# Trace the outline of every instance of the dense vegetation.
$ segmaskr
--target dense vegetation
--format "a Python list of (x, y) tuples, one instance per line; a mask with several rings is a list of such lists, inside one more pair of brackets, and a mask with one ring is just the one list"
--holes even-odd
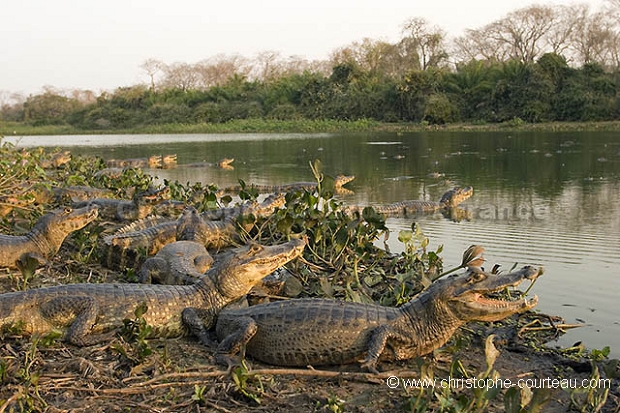
[(310, 62), (295, 56), (284, 59), (276, 52), (263, 52), (252, 60), (237, 56), (217, 56), (192, 64), (180, 62), (169, 64), (149, 58), (140, 66), (149, 78), (148, 84), (122, 88), (96, 96), (92, 91), (62, 92), (48, 86), (42, 94), (1, 102), (0, 121), (17, 122), (34, 126), (59, 125), (82, 131), (148, 130), (159, 125), (175, 125), (181, 129), (194, 125), (219, 125), (241, 120), (323, 122), (363, 120), (394, 123), (441, 124), (460, 122), (479, 124), (511, 122), (517, 125), (524, 123), (601, 121), (620, 120), (620, 21), (617, 17), (620, 6), (616, 0), (607, 0), (608, 9), (593, 13), (586, 5), (530, 6), (510, 13), (505, 17), (448, 42), (445, 32), (417, 17), (404, 22), (401, 40), (394, 43), (365, 39), (334, 51), (329, 60)]
[(125, 129), (151, 125), (172, 124), (224, 123), (236, 119), (266, 118), (272, 120), (347, 120), (370, 119), (383, 122), (426, 122), (432, 124), (459, 122), (483, 123), (490, 122), (599, 121), (620, 119), (620, 72), (605, 72), (599, 64), (591, 63), (577, 69), (569, 67), (562, 56), (547, 53), (534, 63), (473, 61), (459, 66), (453, 71), (442, 69), (412, 70), (399, 79), (357, 67), (353, 64), (341, 64), (333, 67), (331, 76), (308, 72), (286, 76), (268, 81), (250, 81), (236, 76), (226, 83), (203, 90), (184, 90), (176, 88), (157, 91), (141, 86), (117, 89), (114, 93), (100, 95), (93, 104), (82, 105), (75, 99), (50, 93), (30, 97), (24, 104), (23, 120), (35, 125), (68, 124), (80, 129)]

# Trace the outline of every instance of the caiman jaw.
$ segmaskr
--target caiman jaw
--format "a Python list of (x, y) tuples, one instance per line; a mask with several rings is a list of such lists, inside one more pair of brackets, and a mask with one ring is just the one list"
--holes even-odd
[(531, 267), (525, 267), (519, 271), (505, 275), (496, 275), (485, 273), (477, 269), (470, 269), (469, 276), (464, 279), (464, 284), (460, 288), (453, 292), (452, 304), (451, 306), (464, 321), (493, 321), (500, 320), (513, 314), (529, 310), (536, 306), (538, 302), (538, 297), (527, 298), (521, 297), (513, 300), (491, 296), (495, 293), (502, 291), (508, 287), (514, 287), (520, 284), (524, 279), (534, 280), (544, 271)]
[[(226, 272), (226, 276), (220, 275), (217, 281), (219, 291), (225, 296), (240, 296), (245, 294), (265, 277), (285, 264), (295, 258), (301, 256), (306, 245), (306, 239), (299, 239), (297, 240), (292, 240), (284, 244), (266, 247), (255, 245), (250, 246), (249, 257), (244, 258), (245, 262), (237, 264), (232, 263), (226, 264), (229, 268)], [(260, 258), (261, 253), (266, 255)]]
[(524, 297), (515, 300), (511, 300), (489, 297), (483, 294), (475, 293), (472, 301), (478, 304), (481, 309), (503, 309), (524, 310), (528, 310), (536, 306), (538, 302), (538, 298), (536, 295), (530, 298)]

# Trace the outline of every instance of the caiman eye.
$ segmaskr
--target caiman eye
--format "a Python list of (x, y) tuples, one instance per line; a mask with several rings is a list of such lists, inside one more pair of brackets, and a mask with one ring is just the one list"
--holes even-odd
[(262, 251), (263, 249), (263, 247), (261, 245), (257, 244), (251, 244), (249, 249), (249, 253), (253, 255), (258, 253)]
[(68, 214), (72, 213), (73, 209), (72, 211), (72, 208), (68, 207), (65, 207), (63, 211), (64, 214)]
[(480, 271), (471, 271), (467, 280), (470, 283), (475, 283), (479, 282), (483, 280), (487, 277), (485, 273)]

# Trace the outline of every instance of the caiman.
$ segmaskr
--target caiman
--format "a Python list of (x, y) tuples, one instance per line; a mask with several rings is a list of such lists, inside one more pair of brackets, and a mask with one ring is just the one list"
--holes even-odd
[(459, 327), (471, 321), (497, 321), (516, 313), (532, 309), (537, 303), (537, 296), (529, 300), (523, 298), (512, 301), (494, 298), (489, 295), (510, 286), (515, 286), (525, 279), (533, 280), (541, 274), (541, 270), (527, 265), (520, 270), (506, 275), (493, 275), (473, 266), (464, 274), (451, 276), (438, 280), (410, 301), (399, 308), (318, 298), (298, 299), (257, 305), (239, 309), (225, 309), (218, 317), (216, 332), (220, 342), (216, 354), (216, 361), (222, 364), (231, 363), (231, 357), (245, 345), (247, 353), (256, 359), (269, 364), (288, 366), (329, 365), (350, 363), (363, 358), (362, 366), (375, 373), (378, 360), (403, 360), (427, 354), (444, 345)]
[[(316, 190), (318, 185), (317, 182), (296, 182), (292, 183), (279, 185), (265, 185), (253, 184), (245, 186), (246, 189), (253, 189), (260, 193), (286, 193), (292, 191), (301, 190), (305, 189), (311, 191)], [(337, 194), (340, 191), (347, 192), (348, 190), (342, 186), (354, 180), (356, 176), (343, 175), (339, 175), (334, 178), (334, 190)], [(221, 188), (217, 193), (218, 195), (229, 194), (235, 194), (240, 192), (244, 188), (240, 185)]]
[[(437, 212), (458, 207), (462, 203), (473, 195), (473, 187), (469, 186), (464, 188), (458, 187), (449, 190), (443, 194), (439, 201), (411, 200), (407, 200), (384, 205), (377, 205), (373, 207), (376, 212), (385, 216), (406, 216)], [(365, 206), (352, 205), (342, 208), (348, 214), (356, 213), (361, 213)]]
[(142, 158), (132, 158), (117, 160), (119, 159), (112, 159), (106, 160), (106, 166), (112, 168), (123, 168), (127, 167), (138, 168), (160, 168), (163, 166), (162, 159), (162, 155), (153, 155), (153, 156)]
[(170, 191), (169, 187), (163, 187), (159, 189), (155, 188), (136, 193), (131, 200), (127, 200), (104, 198), (97, 198), (86, 201), (74, 203), (74, 207), (82, 207), (88, 204), (93, 204), (99, 206), (99, 214), (102, 219), (106, 219), (120, 221), (135, 220), (147, 217), (153, 210), (154, 206), (170, 197)]
[(286, 201), (284, 194), (280, 193), (269, 195), (261, 202), (246, 202), (235, 206), (205, 210), (201, 215), (202, 218), (206, 220), (221, 220), (229, 218), (236, 218), (242, 216), (253, 215), (256, 217), (265, 217), (271, 215), (276, 209), (285, 205)]
[(135, 310), (145, 305), (147, 309), (143, 316), (144, 320), (152, 329), (149, 337), (178, 337), (190, 332), (196, 335), (203, 341), (209, 341), (206, 330), (212, 326), (218, 313), (225, 305), (242, 297), (264, 277), (289, 261), (301, 255), (305, 245), (305, 240), (297, 239), (283, 244), (272, 246), (249, 245), (210, 270), (204, 278), (192, 285), (101, 284), (71, 284), (0, 294), (0, 327), (13, 326), (26, 335), (38, 334), (43, 335), (55, 330), (59, 331), (63, 340), (78, 346), (94, 344), (110, 337), (116, 329), (123, 327), (125, 319), (135, 319)]
[[(200, 242), (208, 248), (220, 248), (229, 246), (239, 241), (239, 227), (234, 220), (242, 216), (251, 214), (257, 217), (264, 217), (269, 215), (278, 207), (284, 205), (284, 195), (270, 196), (260, 203), (248, 203), (233, 207), (209, 210), (199, 214), (193, 206), (186, 206), (181, 215), (176, 221), (163, 217), (149, 217), (130, 224), (120, 229), (116, 233), (104, 237), (105, 244), (130, 249), (147, 248), (149, 256), (154, 254), (165, 245), (176, 240), (190, 240)], [(243, 224), (242, 229), (248, 232), (251, 228), (251, 224)]]
[(153, 257), (148, 258), (142, 265), (138, 273), (138, 278), (141, 283), (152, 284), (192, 284), (199, 280), (212, 265), (214, 260), (202, 244), (194, 241), (176, 241), (166, 245)]
[(240, 236), (240, 230), (250, 231), (250, 224), (241, 226), (231, 219), (227, 219), (223, 221), (211, 221), (203, 219), (194, 207), (187, 207), (177, 220), (172, 220), (162, 217), (148, 217), (123, 227), (116, 232), (103, 238), (104, 248), (104, 263), (107, 267), (115, 269), (136, 268), (142, 264), (144, 257), (154, 255), (166, 245), (176, 241), (195, 241), (210, 249), (217, 249), (237, 244), (241, 241)]
[(199, 162), (181, 165), (187, 167), (197, 168), (204, 167), (215, 167), (226, 170), (232, 170), (235, 168), (231, 164), (234, 160), (234, 158), (223, 158), (218, 161), (214, 163), (208, 162)]
[(40, 186), (32, 189), (31, 193), (33, 194), (35, 201), (39, 204), (43, 204), (54, 203), (63, 204), (75, 202), (86, 201), (98, 198), (112, 198), (116, 195), (112, 190), (87, 186), (77, 186), (59, 187), (53, 186), (50, 188)]
[(72, 232), (82, 228), (99, 216), (97, 206), (90, 205), (77, 209), (66, 208), (52, 211), (41, 217), (26, 235), (10, 235), (0, 234), (0, 267), (14, 267), (17, 260), (24, 254), (28, 254), (42, 261), (50, 258), (57, 253), (66, 237)]
[(66, 150), (51, 155), (50, 159), (40, 159), (39, 166), (44, 169), (50, 169), (59, 168), (64, 165), (70, 162), (72, 158), (70, 151)]

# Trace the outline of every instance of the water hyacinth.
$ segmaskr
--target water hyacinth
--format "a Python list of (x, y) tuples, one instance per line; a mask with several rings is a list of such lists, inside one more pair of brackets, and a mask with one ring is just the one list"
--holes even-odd
[(435, 279), (439, 278), (452, 273), (460, 269), (465, 268), (477, 268), (481, 267), (485, 260), (483, 256), (484, 251), (485, 251), (484, 247), (477, 245), (472, 245), (466, 249), (463, 254), (462, 261), (460, 265), (444, 272), (437, 276)]
[(483, 256), (484, 251), (485, 251), (484, 247), (477, 245), (472, 245), (468, 248), (467, 248), (463, 254), (462, 262), (461, 263), (460, 268), (473, 267), (481, 267), (485, 260)]

